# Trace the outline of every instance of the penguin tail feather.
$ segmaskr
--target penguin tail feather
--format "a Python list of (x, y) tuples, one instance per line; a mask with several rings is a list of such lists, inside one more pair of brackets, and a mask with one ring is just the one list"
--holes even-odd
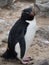
[(18, 55), (14, 53), (16, 52), (11, 52), (8, 48), (7, 51), (0, 57), (7, 59), (17, 59), (16, 55), (17, 56)]
[(6, 58), (4, 59), (9, 59), (10, 57), (10, 51), (8, 50), (0, 57)]

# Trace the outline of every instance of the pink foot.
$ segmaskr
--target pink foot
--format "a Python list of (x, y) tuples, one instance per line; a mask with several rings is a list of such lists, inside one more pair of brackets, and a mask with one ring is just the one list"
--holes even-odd
[(26, 58), (22, 60), (22, 64), (29, 64), (29, 62), (33, 60), (31, 57), (26, 57)]

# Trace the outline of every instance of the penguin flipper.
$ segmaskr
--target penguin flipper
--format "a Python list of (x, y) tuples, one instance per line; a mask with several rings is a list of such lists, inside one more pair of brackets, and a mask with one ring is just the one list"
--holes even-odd
[(25, 54), (26, 48), (25, 40), (24, 37), (22, 37), (19, 43), (20, 44), (21, 52), (21, 58), (23, 58)]

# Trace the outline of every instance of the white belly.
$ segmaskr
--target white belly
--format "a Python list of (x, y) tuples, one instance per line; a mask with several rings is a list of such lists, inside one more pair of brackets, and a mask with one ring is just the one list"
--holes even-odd
[(20, 47), (19, 42), (15, 45), (15, 52), (17, 53), (17, 57), (20, 59), (21, 58), (20, 53), (21, 55), (20, 51)]
[[(30, 21), (26, 21), (31, 23), (29, 25), (27, 29), (27, 31), (25, 37), (26, 46), (26, 50), (25, 55), (28, 49), (32, 43), (36, 32), (37, 26), (36, 25), (36, 21), (34, 17), (34, 20)], [(25, 56), (24, 55), (24, 57), (25, 57)]]

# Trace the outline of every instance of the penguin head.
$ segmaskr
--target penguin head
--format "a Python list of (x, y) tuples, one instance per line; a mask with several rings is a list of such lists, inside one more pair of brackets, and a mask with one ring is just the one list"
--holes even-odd
[(29, 20), (29, 21), (34, 19), (35, 13), (33, 9), (31, 8), (33, 7), (31, 7), (24, 9), (22, 12), (22, 16), (21, 17), (25, 20)]

